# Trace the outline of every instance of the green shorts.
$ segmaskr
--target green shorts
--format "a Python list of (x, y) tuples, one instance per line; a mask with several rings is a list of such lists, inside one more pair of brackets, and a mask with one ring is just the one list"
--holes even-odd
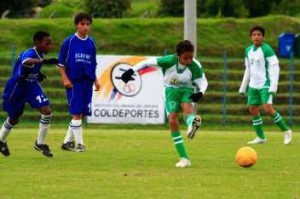
[(267, 91), (269, 90), (268, 88), (258, 89), (253, 88), (249, 87), (248, 90), (248, 100), (247, 104), (248, 106), (255, 105), (272, 104), (273, 102), (273, 95)]
[(166, 110), (168, 115), (171, 113), (175, 112), (179, 112), (181, 108), (181, 103), (192, 103), (192, 100), (188, 97), (190, 97), (190, 95), (194, 93), (194, 89), (192, 88), (177, 88), (167, 87), (165, 88), (166, 104)]

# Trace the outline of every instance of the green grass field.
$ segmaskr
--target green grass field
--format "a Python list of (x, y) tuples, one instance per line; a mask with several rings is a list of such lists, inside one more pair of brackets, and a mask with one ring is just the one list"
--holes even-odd
[(257, 164), (251, 168), (241, 168), (234, 162), (235, 152), (254, 136), (249, 127), (249, 131), (212, 131), (204, 130), (196, 136), (194, 140), (185, 140), (192, 162), (192, 167), (185, 169), (178, 169), (173, 166), (178, 159), (168, 131), (163, 129), (143, 130), (102, 128), (97, 126), (88, 127), (83, 130), (87, 149), (86, 153), (78, 153), (62, 151), (60, 147), (66, 128), (52, 128), (48, 138), (48, 142), (54, 154), (54, 158), (46, 158), (32, 148), (36, 135), (36, 128), (18, 128), (14, 129), (8, 139), (11, 155), (10, 157), (0, 156), (0, 199), (36, 198), (123, 198), (164, 198), (215, 198), (291, 198), (296, 199), (300, 198), (300, 175), (299, 171), (300, 159), (299, 133), (294, 133), (294, 139), (291, 145), (285, 147), (282, 143), (282, 134), (277, 131), (267, 131), (268, 144), (253, 146), (258, 154)]

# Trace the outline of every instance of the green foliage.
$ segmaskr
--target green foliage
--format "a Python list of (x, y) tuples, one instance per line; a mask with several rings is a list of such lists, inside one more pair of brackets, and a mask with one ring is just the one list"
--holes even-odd
[[(166, 49), (169, 53), (174, 52), (174, 46), (182, 38), (183, 32), (183, 18), (142, 19), (125, 18), (123, 19), (95, 19), (93, 22), (91, 36), (95, 39), (101, 54), (103, 53), (124, 54), (132, 54), (161, 55)], [(258, 24), (265, 26), (266, 30), (266, 41), (277, 50), (278, 43), (278, 35), (283, 32), (290, 32), (299, 33), (300, 19), (283, 16), (270, 16), (266, 17), (253, 19), (237, 19), (233, 18), (217, 19), (204, 19), (198, 20), (198, 42), (197, 49), (200, 56), (220, 56), (225, 49), (231, 57), (236, 57), (243, 56), (245, 46), (249, 44), (250, 40), (248, 32), (253, 25)], [(6, 52), (10, 50), (12, 43), (16, 46), (17, 52), (26, 49), (32, 45), (32, 36), (35, 31), (40, 29), (47, 30), (53, 35), (54, 51), (58, 51), (61, 42), (67, 35), (74, 32), (73, 19), (67, 18), (65, 19), (37, 19), (31, 20), (27, 19), (19, 20), (0, 20), (0, 26), (6, 28), (1, 29), (0, 48), (0, 52)]]
[(108, 18), (121, 18), (125, 15), (123, 14), (130, 9), (130, 0), (116, 0), (112, 1), (102, 0), (86, 0), (85, 3), (88, 13), (90, 13), (93, 17)]
[(21, 0), (23, 1), (17, 0), (1, 0), (0, 3), (0, 16), (1, 14), (2, 16), (5, 11), (9, 11), (7, 15), (7, 17), (14, 18), (31, 17), (35, 14), (34, 7), (38, 4), (38, 0)]
[(163, 16), (167, 16), (182, 17), (184, 14), (184, 1), (182, 0), (161, 0), (160, 3), (160, 5), (159, 14)]
[(78, 0), (54, 0), (54, 2), (48, 6), (44, 7), (40, 12), (37, 17), (40, 18), (56, 18), (69, 17), (73, 17), (74, 14), (80, 11), (82, 11), (83, 4), (82, 1)]

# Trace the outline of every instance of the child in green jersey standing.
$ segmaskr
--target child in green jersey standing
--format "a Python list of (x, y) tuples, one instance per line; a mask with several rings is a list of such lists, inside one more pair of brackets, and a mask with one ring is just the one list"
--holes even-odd
[(262, 106), (265, 113), (269, 115), (272, 119), (279, 127), (284, 134), (284, 144), (286, 145), (290, 143), (292, 139), (292, 133), (291, 129), (287, 126), (284, 120), (278, 112), (274, 109), (272, 105), (273, 97), (277, 91), (279, 76), (279, 71), (280, 71), (278, 59), (273, 50), (267, 43), (263, 42), (264, 38), (265, 32), (264, 28), (260, 26), (254, 26), (250, 31), (251, 40), (254, 43), (246, 48), (245, 57), (245, 70), (243, 79), (239, 91), (241, 93), (246, 93), (248, 87), (248, 101), (249, 111), (252, 117), (253, 126), (256, 132), (257, 137), (253, 140), (248, 142), (248, 144), (257, 144), (266, 142), (266, 138), (262, 128), (263, 124), (263, 121), (260, 115), (259, 106)]
[(197, 102), (201, 99), (207, 88), (208, 83), (201, 65), (197, 60), (193, 58), (194, 51), (194, 47), (190, 41), (184, 40), (179, 43), (176, 47), (176, 54), (164, 56), (165, 57), (154, 58), (143, 61), (134, 66), (130, 69), (123, 73), (121, 79), (126, 83), (134, 79), (134, 73), (145, 67), (154, 65), (160, 67), (164, 75), (165, 95), (166, 110), (167, 112), (170, 126), (171, 134), (176, 150), (180, 157), (179, 162), (174, 166), (182, 168), (191, 166), (191, 162), (186, 151), (183, 139), (179, 130), (179, 126), (178, 115), (180, 110), (182, 109), (183, 115), (188, 129), (187, 134), (188, 138), (193, 139), (196, 133), (201, 124), (201, 117), (195, 113), (196, 111), (194, 106), (194, 102)]

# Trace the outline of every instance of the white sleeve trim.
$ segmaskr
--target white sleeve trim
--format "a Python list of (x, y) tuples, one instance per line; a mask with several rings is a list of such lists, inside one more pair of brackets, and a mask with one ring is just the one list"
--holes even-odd
[(34, 65), (28, 65), (24, 64), (25, 62), (33, 58), (25, 58), (27, 59), (23, 60), (22, 65), (29, 68), (32, 68), (36, 65), (32, 64)]

